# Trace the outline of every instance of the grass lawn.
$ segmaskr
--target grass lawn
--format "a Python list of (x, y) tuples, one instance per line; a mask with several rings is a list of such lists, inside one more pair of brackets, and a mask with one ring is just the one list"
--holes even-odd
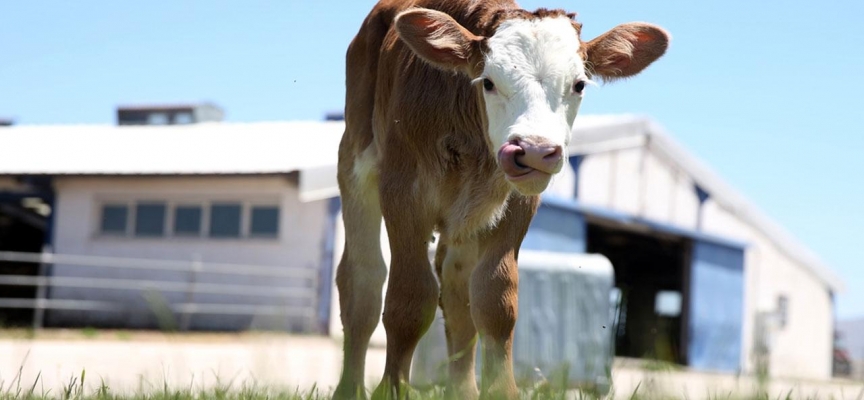
[[(0, 375), (0, 400), (39, 399), (101, 399), (172, 399), (176, 400), (199, 399), (271, 399), (302, 400), (329, 399), (330, 393), (329, 385), (325, 388), (299, 391), (294, 389), (238, 381), (225, 383), (218, 381), (210, 386), (189, 385), (185, 387), (160, 383), (159, 379), (152, 383), (112, 386), (103, 384), (97, 371), (82, 371), (66, 379), (62, 386), (56, 382), (49, 387), (40, 374), (35, 378), (20, 379), (24, 367), (20, 367), (16, 376)], [(602, 399), (683, 399), (736, 400), (837, 399), (864, 400), (864, 385), (851, 385), (844, 388), (848, 393), (836, 390), (830, 395), (820, 388), (822, 395), (802, 395), (799, 387), (779, 381), (770, 393), (753, 395), (751, 390), (742, 389), (737, 392), (714, 392), (687, 396), (682, 389), (691, 382), (685, 380), (677, 381), (665, 389), (678, 394), (667, 395), (655, 379), (670, 373), (675, 367), (664, 364), (640, 362), (626, 366), (631, 369), (637, 366), (652, 373), (629, 381), (640, 385), (633, 391), (632, 386), (620, 386), (617, 393), (613, 382), (611, 395), (599, 396), (573, 390), (562, 390), (560, 385), (543, 380), (539, 385), (523, 389), (521, 398), (529, 400), (562, 399), (573, 400)], [(264, 339), (273, 336), (267, 333), (221, 334), (186, 334), (178, 335), (161, 332), (110, 331), (88, 329), (80, 330), (49, 330), (36, 332), (28, 330), (0, 330), (0, 339), (14, 342), (18, 341), (29, 342), (34, 340), (59, 341), (74, 343), (100, 340), (108, 342), (126, 342), (134, 339), (135, 343), (168, 342), (183, 345), (187, 343), (199, 343), (215, 344)], [(411, 390), (410, 395), (411, 400), (436, 400), (445, 398), (442, 387), (434, 387), (429, 389)], [(67, 361), (62, 356), (45, 365)], [(103, 376), (121, 375), (102, 370)], [(275, 334), (274, 338), (285, 338)]]
[[(230, 385), (205, 390), (192, 388), (180, 389), (164, 387), (160, 390), (142, 391), (130, 394), (116, 394), (107, 386), (86, 381), (86, 374), (82, 372), (81, 376), (72, 378), (62, 390), (54, 392), (40, 388), (38, 381), (26, 386), (21, 382), (0, 382), (0, 400), (60, 399), (65, 400), (112, 400), (116, 399), (166, 400), (214, 399), (221, 400), (262, 400), (266, 399), (281, 400), (329, 400), (330, 392), (314, 388), (308, 391), (282, 390), (263, 387), (245, 386), (233, 389)], [(548, 386), (541, 386), (530, 389), (523, 389), (521, 398), (528, 400), (584, 400), (605, 399), (614, 397), (635, 400), (653, 400), (682, 398), (656, 393), (642, 393), (639, 389), (623, 396), (614, 396), (614, 389), (612, 394), (600, 397), (572, 390), (557, 390)], [(719, 394), (706, 394), (706, 400), (788, 400), (801, 398), (790, 391), (784, 396), (770, 397), (766, 395), (741, 395), (733, 393)], [(410, 390), (410, 399), (429, 400), (445, 400), (443, 388), (435, 387), (424, 390)], [(864, 400), (864, 390), (843, 399)], [(803, 397), (807, 399), (822, 399), (822, 397)], [(836, 399), (832, 395), (825, 399)]]

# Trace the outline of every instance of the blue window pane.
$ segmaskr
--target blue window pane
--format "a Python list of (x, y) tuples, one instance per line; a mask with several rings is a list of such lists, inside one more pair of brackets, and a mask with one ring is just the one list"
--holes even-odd
[(128, 207), (125, 205), (106, 205), (102, 207), (101, 230), (102, 233), (117, 234), (122, 234), (126, 232), (128, 211)]
[(238, 204), (224, 204), (215, 204), (211, 206), (210, 215), (210, 224), (209, 235), (212, 237), (240, 237), (241, 206)]
[(199, 206), (179, 206), (175, 208), (174, 223), (174, 233), (177, 235), (199, 235), (201, 231), (202, 217), (202, 208)]
[(189, 124), (194, 122), (192, 114), (188, 112), (182, 112), (174, 115), (174, 124)]
[(252, 207), (252, 217), (250, 229), (250, 234), (258, 236), (277, 236), (279, 229), (279, 207), (268, 206), (270, 207)]
[(166, 207), (164, 203), (144, 203), (136, 205), (135, 226), (135, 236), (162, 236), (164, 233), (165, 223)]
[(158, 112), (160, 113), (153, 113), (147, 116), (147, 123), (150, 125), (164, 125), (168, 124), (169, 120), (168, 115), (165, 113)]

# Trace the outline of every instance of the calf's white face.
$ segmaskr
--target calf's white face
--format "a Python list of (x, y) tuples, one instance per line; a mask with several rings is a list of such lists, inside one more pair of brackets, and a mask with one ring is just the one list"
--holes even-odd
[(570, 19), (562, 16), (548, 18), (507, 20), (500, 25), (494, 35), (487, 40), (488, 51), (485, 56), (483, 74), (473, 82), (483, 85), (490, 143), (497, 149), (498, 161), (506, 176), (516, 189), (525, 194), (538, 194), (546, 188), (552, 175), (559, 172), (565, 163), (572, 126), (578, 110), (586, 83), (590, 83), (585, 71), (584, 62), (579, 55), (580, 41)]
[(586, 86), (592, 84), (591, 77), (596, 76), (610, 80), (636, 75), (665, 53), (670, 36), (663, 29), (646, 23), (632, 23), (620, 25), (588, 42), (583, 42), (573, 21), (564, 13), (545, 12), (544, 18), (536, 14), (503, 20), (489, 38), (476, 35), (442, 12), (420, 8), (402, 11), (396, 18), (396, 29), (400, 37), (414, 53), (434, 67), (466, 74), (473, 84), (481, 85), (485, 104), (489, 143), (505, 176), (515, 189), (525, 195), (537, 195), (546, 189), (552, 176), (561, 171), (567, 157), (566, 151), (572, 128)]

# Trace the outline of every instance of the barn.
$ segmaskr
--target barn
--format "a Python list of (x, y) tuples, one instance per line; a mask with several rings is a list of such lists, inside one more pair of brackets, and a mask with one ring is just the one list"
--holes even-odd
[(614, 266), (620, 313), (616, 342), (616, 355), (640, 357), (646, 353), (700, 370), (746, 373), (765, 368), (773, 376), (827, 378), (831, 376), (834, 294), (843, 287), (840, 279), (815, 255), (778, 226), (664, 132), (661, 126), (648, 118), (633, 116), (612, 116), (585, 120), (575, 129), (571, 147), (571, 171), (553, 186), (548, 209), (569, 214), (582, 229), (569, 245), (608, 256)]
[[(335, 178), (336, 149), (344, 124), (340, 121), (231, 123), (212, 121), (173, 123), (174, 117), (159, 118), (157, 127), (138, 114), (141, 123), (108, 125), (23, 126), (0, 128), (0, 148), (9, 149), (0, 160), (0, 284), (5, 284), (0, 309), (6, 319), (41, 317), (48, 326), (106, 326), (151, 327), (160, 321), (153, 304), (162, 304), (170, 315), (181, 315), (182, 329), (228, 330), (266, 328), (339, 335), (332, 280), (342, 232)], [(614, 349), (617, 357), (659, 359), (698, 370), (734, 374), (765, 370), (774, 376), (825, 379), (831, 376), (834, 321), (833, 296), (843, 288), (840, 279), (814, 255), (671, 138), (651, 118), (628, 115), (589, 115), (576, 118), (568, 169), (554, 181), (525, 241), (524, 249), (605, 256), (614, 268), (614, 287), (611, 293)], [(42, 286), (24, 287), (20, 275), (49, 278)]]

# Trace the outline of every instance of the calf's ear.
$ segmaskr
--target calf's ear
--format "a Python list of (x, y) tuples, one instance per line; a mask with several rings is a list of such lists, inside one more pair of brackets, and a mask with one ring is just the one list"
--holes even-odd
[(671, 36), (661, 27), (645, 23), (628, 23), (617, 26), (609, 31), (586, 43), (586, 66), (589, 73), (598, 76), (607, 81), (634, 76), (642, 71), (666, 52)]
[(396, 16), (395, 23), (396, 31), (403, 42), (407, 44), (416, 55), (435, 67), (447, 70), (467, 72), (471, 58), (479, 51), (479, 44), (484, 38), (473, 34), (448, 15), (438, 11), (421, 8), (414, 8), (402, 12)]

